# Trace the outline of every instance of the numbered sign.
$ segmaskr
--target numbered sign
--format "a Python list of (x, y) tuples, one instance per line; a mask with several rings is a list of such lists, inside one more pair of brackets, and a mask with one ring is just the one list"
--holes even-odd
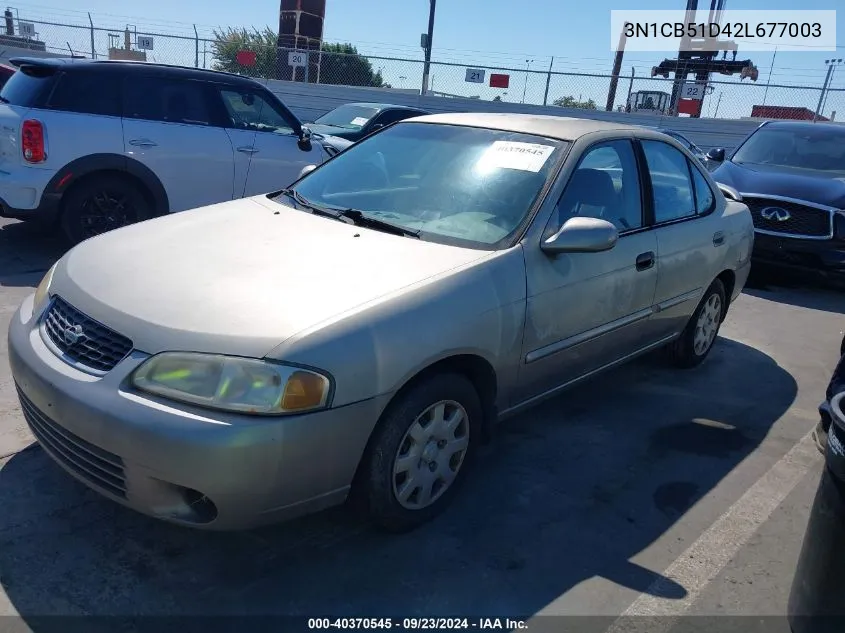
[(153, 46), (154, 42), (153, 37), (149, 36), (143, 36), (139, 35), (136, 40), (136, 44), (138, 49), (143, 50), (153, 50)]
[(19, 34), (25, 37), (35, 37), (36, 33), (34, 24), (26, 22), (19, 22), (18, 26)]
[(290, 66), (295, 67), (303, 67), (307, 66), (308, 62), (308, 53), (302, 52), (290, 51), (288, 57), (288, 62)]
[(473, 83), (485, 83), (485, 77), (486, 71), (481, 69), (466, 68), (466, 74), (465, 81)]
[(705, 89), (706, 83), (686, 83), (682, 86), (680, 98), (688, 100), (694, 100), (698, 101), (702, 100), (705, 93)]

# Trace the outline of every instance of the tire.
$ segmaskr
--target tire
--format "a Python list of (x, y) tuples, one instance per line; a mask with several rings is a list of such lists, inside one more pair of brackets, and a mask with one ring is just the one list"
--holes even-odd
[[(364, 459), (359, 495), (365, 506), (368, 517), (378, 528), (395, 533), (407, 532), (433, 519), (447, 507), (472, 464), (481, 439), (483, 407), (471, 381), (459, 374), (445, 373), (435, 375), (414, 386), (386, 411), (373, 436)], [(438, 405), (444, 406), (446, 420), (461, 411), (465, 417), (451, 433), (441, 427), (438, 431), (425, 423)], [(465, 440), (464, 452), (447, 452), (449, 437), (458, 451), (461, 439)], [(433, 498), (428, 504), (424, 504), (427, 489)], [(440, 447), (431, 448), (437, 439)], [(412, 428), (417, 439), (411, 438)]]
[(117, 175), (105, 174), (101, 176), (90, 177), (70, 190), (63, 200), (60, 221), (61, 232), (69, 245), (75, 245), (91, 237), (150, 218), (152, 210), (141, 188), (127, 178)]
[(669, 345), (668, 349), (670, 361), (678, 368), (691, 368), (700, 365), (709, 354), (718, 336), (719, 330), (727, 308), (724, 284), (716, 278), (705, 293), (699, 304), (679, 338)]

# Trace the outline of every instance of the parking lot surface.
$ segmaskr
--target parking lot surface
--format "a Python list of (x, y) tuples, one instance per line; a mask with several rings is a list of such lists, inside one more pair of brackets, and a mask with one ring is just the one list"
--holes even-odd
[(734, 304), (711, 356), (701, 368), (683, 372), (667, 368), (656, 355), (601, 376), (504, 424), (446, 515), (410, 535), (381, 535), (344, 509), (253, 532), (228, 534), (201, 532), (167, 525), (115, 505), (72, 480), (35, 445), (19, 411), (6, 356), (5, 332), (14, 310), (62, 250), (51, 238), (8, 220), (0, 226), (0, 566), (0, 615), (19, 615), (17, 630), (39, 630), (44, 615), (269, 615), (396, 617), (449, 615), (519, 617), (543, 614), (595, 616), (597, 630), (612, 627), (617, 615), (661, 615), (664, 630), (681, 615), (782, 615), (823, 459), (808, 436), (818, 419), (816, 410), (836, 361), (845, 317), (845, 295), (824, 288), (779, 286), (760, 276)]

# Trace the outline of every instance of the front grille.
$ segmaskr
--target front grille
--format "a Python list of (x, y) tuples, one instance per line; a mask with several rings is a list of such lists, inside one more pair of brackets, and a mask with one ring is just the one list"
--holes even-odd
[[(832, 215), (830, 211), (798, 203), (768, 198), (743, 195), (743, 199), (751, 212), (755, 228), (766, 231), (787, 236), (824, 238), (832, 236)], [(768, 208), (785, 211), (786, 215), (777, 211), (768, 218), (764, 217), (763, 212)], [(786, 218), (781, 220), (777, 218), (777, 213)]]
[(51, 342), (67, 357), (75, 362), (98, 371), (106, 372), (114, 368), (134, 348), (131, 340), (87, 316), (59, 297), (55, 297), (44, 319), (44, 329)]
[(90, 485), (122, 498), (126, 497), (125, 475), (121, 458), (82, 439), (56, 423), (34, 406), (18, 387), (17, 391), (25, 419), (34, 436), (45, 450), (57, 461)]

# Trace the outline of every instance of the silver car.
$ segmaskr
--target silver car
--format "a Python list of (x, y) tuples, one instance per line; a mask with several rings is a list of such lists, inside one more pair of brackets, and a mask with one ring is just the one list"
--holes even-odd
[(26, 420), (44, 450), (73, 476), (110, 499), (157, 518), (205, 529), (239, 529), (288, 518), (344, 502), (354, 492), (376, 524), (392, 532), (411, 529), (439, 514), (454, 495), (480, 444), (497, 421), (612, 366), (659, 347), (679, 367), (695, 367), (709, 354), (730, 304), (746, 283), (754, 235), (748, 207), (725, 196), (689, 152), (667, 136), (642, 128), (568, 118), (504, 114), (442, 114), (410, 119), (380, 131), (306, 174), (288, 189), (150, 220), (86, 240), (61, 258), (14, 316), (9, 331), (9, 358)]

